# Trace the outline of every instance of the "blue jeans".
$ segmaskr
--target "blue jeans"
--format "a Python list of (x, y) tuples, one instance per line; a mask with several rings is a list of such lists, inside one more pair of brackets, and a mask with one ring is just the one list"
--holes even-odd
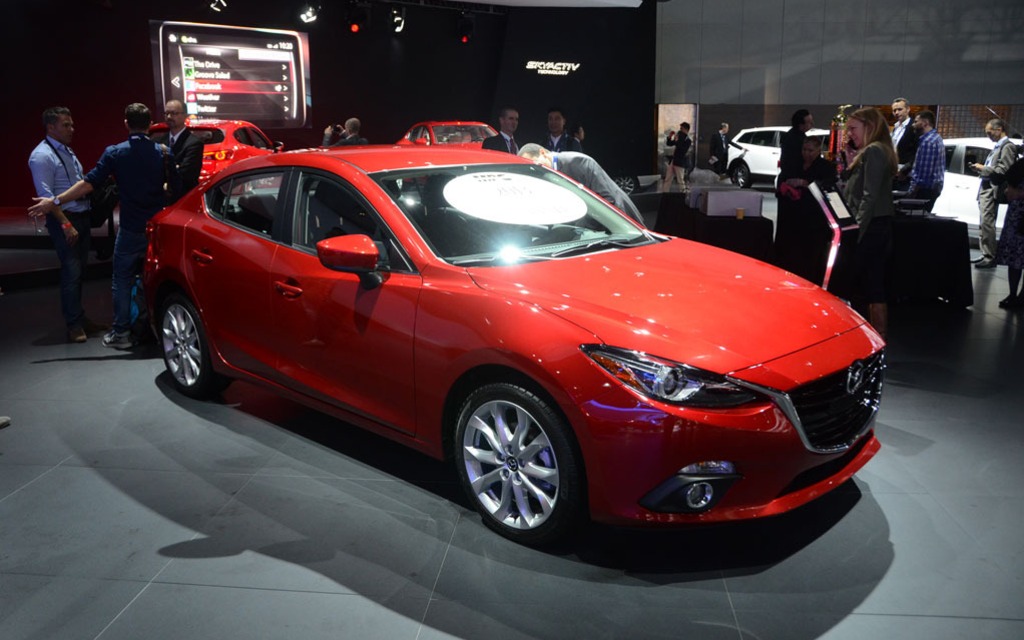
[(66, 216), (78, 233), (78, 239), (74, 245), (69, 245), (63, 230), (57, 220), (51, 215), (46, 216), (46, 228), (54, 245), (60, 265), (60, 297), (62, 313), (68, 329), (81, 327), (85, 314), (82, 305), (82, 282), (84, 270), (87, 264), (91, 245), (91, 230), (88, 212), (77, 213), (65, 212)]
[(147, 240), (145, 232), (134, 232), (120, 228), (115, 241), (112, 263), (112, 289), (114, 318), (113, 329), (119, 332), (124, 332), (130, 329), (131, 321), (130, 317), (131, 289), (135, 276), (139, 271), (146, 252)]

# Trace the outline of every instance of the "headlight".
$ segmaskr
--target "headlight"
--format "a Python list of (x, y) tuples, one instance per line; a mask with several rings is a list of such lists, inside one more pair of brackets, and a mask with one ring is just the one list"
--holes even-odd
[(580, 348), (591, 358), (620, 382), (647, 396), (666, 402), (691, 407), (722, 408), (738, 406), (762, 398), (758, 394), (729, 382), (723, 376), (678, 363), (657, 358), (643, 353), (599, 345), (585, 345)]

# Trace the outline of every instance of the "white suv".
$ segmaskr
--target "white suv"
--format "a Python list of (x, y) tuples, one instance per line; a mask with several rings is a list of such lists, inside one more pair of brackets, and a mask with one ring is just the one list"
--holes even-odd
[[(980, 186), (980, 179), (976, 171), (970, 168), (970, 164), (977, 163), (984, 164), (989, 153), (995, 144), (987, 138), (954, 138), (945, 140), (946, 168), (943, 190), (931, 211), (936, 215), (955, 218), (968, 224), (969, 228), (976, 231), (979, 223), (979, 211), (977, 197)], [(1001, 229), (1008, 205), (998, 205), (997, 229)], [(1021, 139), (1013, 139), (1012, 143), (1020, 145)]]
[[(748, 189), (756, 177), (774, 183), (779, 173), (779, 164), (781, 153), (781, 136), (792, 127), (772, 126), (741, 130), (729, 143), (727, 171), (734, 184)], [(828, 149), (829, 130), (811, 128), (806, 135), (810, 137), (820, 137), (823, 141), (823, 149)]]

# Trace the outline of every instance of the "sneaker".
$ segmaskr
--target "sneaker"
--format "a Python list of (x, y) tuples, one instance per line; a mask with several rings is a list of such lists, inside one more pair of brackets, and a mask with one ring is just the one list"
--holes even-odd
[(112, 330), (103, 336), (102, 343), (104, 347), (120, 349), (129, 348), (133, 346), (133, 342), (130, 331), (126, 331), (120, 332), (116, 330)]
[(82, 343), (86, 342), (87, 338), (86, 333), (82, 327), (74, 327), (68, 330), (68, 342), (73, 343)]

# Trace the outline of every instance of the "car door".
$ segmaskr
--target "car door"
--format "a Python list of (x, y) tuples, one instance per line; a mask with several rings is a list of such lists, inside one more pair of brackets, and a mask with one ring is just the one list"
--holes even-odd
[[(275, 254), (270, 276), (272, 294), (270, 308), (276, 330), (267, 338), (278, 356), (277, 369), (282, 381), (298, 391), (377, 420), (396, 430), (415, 433), (413, 369), (414, 333), (421, 280), (381, 220), (353, 186), (330, 174), (308, 170), (297, 173), (293, 208), (292, 243)], [(374, 239), (388, 265), (383, 283), (374, 288), (364, 287), (356, 274), (332, 271), (321, 264), (316, 253), (315, 244), (326, 237), (362, 233)]]
[(205, 204), (209, 215), (196, 217), (185, 230), (184, 252), (187, 259), (187, 276), (204, 320), (209, 338), (230, 365), (261, 376), (271, 375), (276, 365), (276, 357), (265, 338), (274, 331), (269, 311), (270, 291), (269, 269), (279, 245), (273, 234), (279, 225), (285, 171), (276, 169), (238, 175), (228, 178), (207, 191)]
[(778, 165), (781, 152), (778, 139), (779, 132), (771, 130), (756, 131), (751, 137), (750, 143), (756, 147), (746, 157), (752, 174), (774, 176), (778, 174)]

